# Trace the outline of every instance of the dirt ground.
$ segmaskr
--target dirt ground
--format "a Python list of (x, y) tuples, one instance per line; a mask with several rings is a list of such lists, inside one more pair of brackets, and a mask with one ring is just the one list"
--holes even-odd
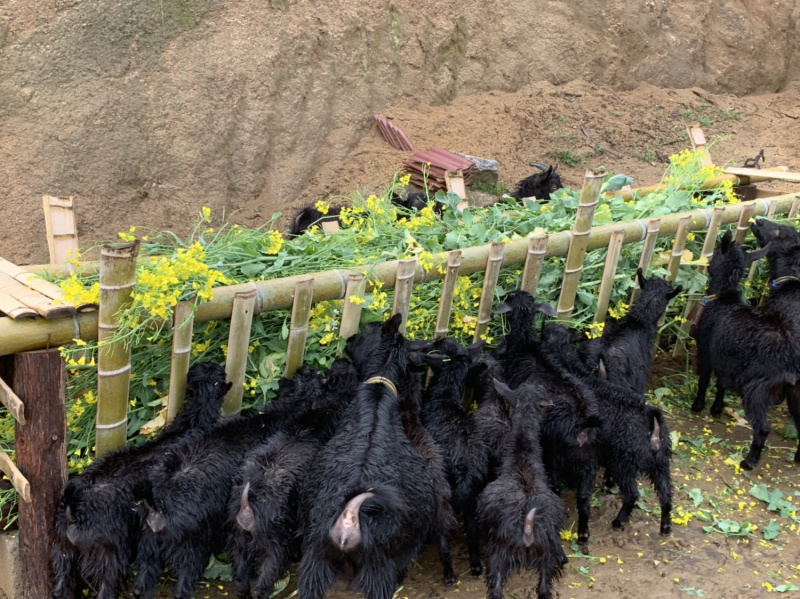
[[(800, 591), (800, 517), (795, 510), (800, 503), (800, 466), (791, 462), (797, 442), (784, 436), (786, 423), (790, 420), (784, 406), (769, 413), (773, 430), (758, 469), (748, 473), (735, 468), (749, 445), (751, 431), (736, 412), (738, 400), (730, 395), (726, 404), (732, 408), (715, 420), (706, 413), (695, 415), (688, 409), (696, 389), (693, 375), (685, 379), (685, 362), (661, 355), (651, 379), (651, 389), (663, 389), (666, 378), (681, 391), (663, 397), (670, 429), (678, 435), (673, 462), (674, 504), (672, 536), (659, 536), (658, 503), (644, 480), (639, 480), (642, 498), (630, 524), (621, 532), (610, 525), (620, 507), (620, 498), (597, 487), (594, 496), (589, 547), (591, 555), (581, 555), (568, 539), (562, 542), (570, 560), (555, 588), (560, 599), (602, 597), (623, 599), (697, 597), (736, 599), (763, 597), (766, 592)], [(461, 538), (454, 549), (455, 570), (460, 574), (456, 587), (445, 586), (435, 548), (428, 547), (395, 596), (402, 599), (482, 599), (485, 595), (485, 580), (471, 578), (465, 544)], [(524, 571), (512, 575), (504, 590), (510, 599), (535, 599), (536, 572)], [(215, 599), (237, 596), (234, 584), (218, 581), (200, 585), (196, 595), (200, 599)], [(568, 511), (567, 529), (577, 530), (574, 493), (562, 495)], [(276, 598), (288, 599), (296, 589), (295, 565), (289, 584)], [(750, 493), (761, 485), (771, 494), (770, 503)], [(333, 599), (356, 598), (355, 593), (339, 590), (328, 594)], [(737, 534), (731, 521), (744, 530), (747, 522), (758, 528)], [(171, 597), (169, 583), (160, 589), (159, 599)], [(719, 520), (716, 530), (703, 530)], [(728, 526), (728, 536), (719, 531)]]

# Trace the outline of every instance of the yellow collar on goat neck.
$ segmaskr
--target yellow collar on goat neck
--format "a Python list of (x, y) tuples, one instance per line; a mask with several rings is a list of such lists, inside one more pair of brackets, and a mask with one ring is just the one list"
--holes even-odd
[(397, 389), (393, 382), (387, 378), (379, 376), (375, 376), (365, 381), (365, 384), (382, 384), (385, 386), (396, 396), (398, 395)]

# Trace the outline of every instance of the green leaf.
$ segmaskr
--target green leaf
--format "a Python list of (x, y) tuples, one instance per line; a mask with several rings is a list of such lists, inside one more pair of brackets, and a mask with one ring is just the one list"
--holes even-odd
[(688, 495), (693, 502), (694, 507), (697, 508), (701, 504), (703, 500), (703, 496), (701, 490), (698, 488), (694, 488), (689, 491)]
[(781, 529), (779, 524), (771, 518), (769, 522), (762, 530), (763, 535), (766, 540), (772, 540), (776, 538), (779, 534)]
[(627, 185), (631, 185), (634, 183), (634, 179), (623, 174), (619, 174), (610, 177), (607, 181), (605, 181), (601, 189), (602, 191), (619, 190), (623, 187)]
[(680, 432), (674, 430), (670, 432), (671, 445), (671, 449), (673, 452), (676, 451), (680, 440)]
[(215, 580), (217, 579), (228, 582), (232, 580), (232, 568), (231, 564), (222, 561), (213, 555), (212, 555), (209, 561), (209, 563), (203, 575), (206, 580)]
[(792, 583), (787, 583), (774, 587), (773, 591), (774, 590), (781, 593), (789, 591), (795, 591), (800, 590), (800, 587), (799, 587)]
[(765, 484), (762, 483), (750, 489), (750, 495), (757, 499), (765, 502), (769, 502), (769, 492)]
[(243, 275), (250, 279), (255, 279), (262, 274), (265, 268), (264, 264), (260, 262), (256, 262), (242, 265), (240, 269)]

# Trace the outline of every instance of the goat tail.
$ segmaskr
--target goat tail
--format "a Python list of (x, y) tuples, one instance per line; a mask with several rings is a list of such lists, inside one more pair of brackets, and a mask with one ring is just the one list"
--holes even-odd
[(239, 511), (236, 517), (236, 522), (242, 529), (252, 533), (255, 528), (255, 514), (249, 502), (249, 496), (250, 482), (248, 481), (243, 488), (241, 497), (240, 498), (240, 506)]
[(649, 439), (649, 445), (652, 453), (658, 453), (664, 445), (670, 446), (665, 441), (668, 437), (668, 433), (662, 412), (658, 407), (647, 404), (645, 411), (648, 423)]
[(384, 537), (393, 538), (397, 533), (401, 522), (408, 521), (405, 512), (409, 509), (399, 490), (392, 487), (385, 486), (380, 488), (372, 488), (351, 497), (339, 513), (329, 531), (329, 538), (340, 551), (349, 552), (360, 546), (366, 551), (375, 544), (381, 544), (380, 539)]
[(526, 514), (523, 527), (523, 543), (526, 547), (530, 547), (534, 541), (534, 527), (536, 511), (536, 507), (534, 507)]

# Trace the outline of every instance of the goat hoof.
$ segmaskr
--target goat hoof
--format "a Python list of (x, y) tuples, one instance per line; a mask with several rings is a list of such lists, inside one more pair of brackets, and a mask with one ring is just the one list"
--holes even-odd
[(750, 463), (747, 459), (740, 461), (740, 467), (741, 469), (750, 471), (754, 469), (756, 465), (755, 463)]
[(724, 408), (716, 409), (713, 406), (710, 411), (710, 415), (715, 418), (719, 418), (722, 414)]
[(660, 533), (661, 536), (670, 536), (671, 534), (671, 524), (666, 524), (661, 526)]
[(612, 522), (612, 526), (617, 529), (621, 529), (620, 530), (624, 529), (624, 523), (618, 518)]
[(481, 577), (483, 572), (482, 566), (478, 565), (477, 567), (471, 567), (471, 572), (473, 577), (477, 579)]
[(580, 551), (584, 554), (586, 555), (590, 555), (589, 551), (588, 542), (582, 543), (579, 542), (578, 546)]

